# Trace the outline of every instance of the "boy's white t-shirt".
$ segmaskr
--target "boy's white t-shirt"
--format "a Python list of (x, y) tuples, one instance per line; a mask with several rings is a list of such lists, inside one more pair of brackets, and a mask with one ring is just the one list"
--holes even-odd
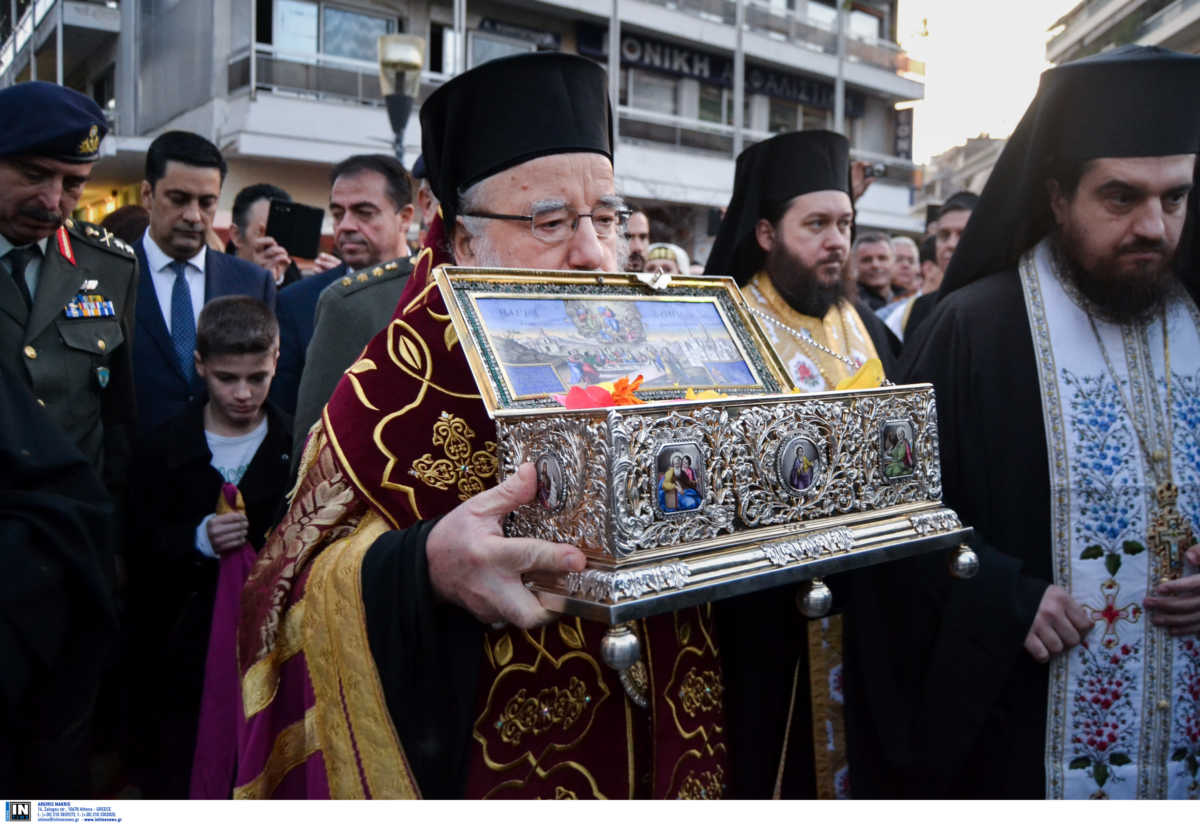
[[(211, 464), (220, 474), (226, 483), (239, 484), (254, 456), (268, 433), (268, 418), (264, 415), (259, 425), (253, 430), (243, 435), (230, 437), (220, 435), (206, 430), (205, 435), (212, 457)], [(203, 519), (196, 531), (196, 549), (208, 557), (216, 558), (217, 554), (211, 545), (207, 530), (208, 522), (214, 516), (210, 514)]]

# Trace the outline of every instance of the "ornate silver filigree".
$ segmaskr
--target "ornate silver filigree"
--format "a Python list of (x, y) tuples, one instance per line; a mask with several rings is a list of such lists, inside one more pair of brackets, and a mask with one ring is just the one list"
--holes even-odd
[(622, 571), (587, 569), (581, 572), (569, 573), (565, 576), (564, 588), (569, 595), (596, 600), (606, 603), (616, 603), (626, 599), (639, 597), (649, 592), (660, 592), (682, 588), (687, 584), (691, 571), (685, 562), (670, 562), (644, 568)]
[[(797, 395), (760, 400), (722, 399), (666, 409), (650, 405), (501, 419), (497, 422), (504, 475), (515, 472), (522, 462), (547, 454), (556, 458), (562, 469), (564, 502), (554, 512), (535, 504), (520, 508), (510, 519), (509, 533), (575, 544), (594, 557), (602, 556), (621, 565), (635, 562), (647, 551), (681, 547), (746, 529), (771, 527), (941, 500), (940, 462), (933, 392), (928, 388), (903, 387), (888, 391), (814, 396)], [(657, 455), (672, 445), (694, 447), (701, 500), (694, 510), (666, 511), (657, 503)], [(882, 453), (883, 428), (901, 421), (912, 433), (913, 472), (901, 477), (887, 478)], [(819, 456), (811, 487), (792, 488), (781, 466), (781, 450), (799, 438), (810, 442)]]
[(848, 528), (836, 528), (792, 540), (781, 541), (764, 544), (760, 549), (763, 556), (775, 566), (786, 566), (793, 563), (813, 560), (851, 551), (854, 547), (854, 536)]
[[(612, 476), (610, 499), (613, 522), (613, 549), (616, 555), (625, 556), (638, 550), (675, 546), (716, 536), (734, 529), (735, 495), (733, 481), (730, 418), (725, 409), (703, 406), (689, 411), (675, 410), (666, 415), (649, 411), (631, 414), (613, 409), (608, 414)], [(707, 481), (699, 508), (683, 513), (665, 513), (657, 505), (657, 477), (656, 457), (662, 448), (672, 443), (690, 443), (698, 446), (706, 465), (702, 474)]]
[(503, 477), (513, 474), (526, 460), (536, 460), (539, 455), (548, 454), (556, 458), (562, 470), (563, 502), (555, 511), (548, 511), (536, 503), (521, 507), (513, 513), (509, 529), (510, 534), (530, 536), (556, 542), (573, 544), (586, 551), (606, 552), (608, 544), (607, 507), (608, 488), (606, 427), (601, 413), (590, 416), (539, 417), (521, 420), (501, 420), (497, 422)]
[(961, 521), (954, 512), (947, 510), (942, 510), (930, 513), (922, 513), (910, 516), (909, 521), (914, 531), (919, 535), (925, 535), (962, 528)]
[[(744, 408), (734, 426), (739, 441), (734, 447), (740, 518), (748, 526), (754, 527), (797, 522), (853, 510), (855, 480), (861, 470), (854, 461), (845, 459), (850, 445), (843, 440), (844, 403), (805, 399), (801, 396), (792, 401), (768, 406)], [(796, 437), (806, 438), (819, 448), (819, 466), (812, 485), (798, 494), (788, 486), (778, 470), (779, 452)]]

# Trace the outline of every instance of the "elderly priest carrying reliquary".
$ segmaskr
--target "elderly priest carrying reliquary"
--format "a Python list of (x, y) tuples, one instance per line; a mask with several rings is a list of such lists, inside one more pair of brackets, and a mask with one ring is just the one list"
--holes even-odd
[[(614, 189), (610, 110), (604, 70), (586, 59), (560, 54), (537, 54), (493, 61), (451, 80), (422, 106), (423, 154), (442, 208), (393, 320), (346, 373), (307, 444), (292, 505), (252, 573), (243, 597), (239, 650), (245, 718), (234, 794), (238, 797), (721, 797), (729, 774), (715, 633), (707, 606), (642, 622), (644, 659), (637, 684), (601, 663), (598, 648), (606, 626), (571, 618), (555, 619), (522, 584), (523, 573), (580, 571), (585, 557), (572, 546), (501, 536), (500, 516), (535, 498), (535, 467), (530, 463), (498, 487), (497, 439), (430, 271), (448, 243), (459, 265), (618, 271), (622, 266), (624, 209)], [(663, 690), (681, 656), (718, 688), (686, 713), (672, 711)]]

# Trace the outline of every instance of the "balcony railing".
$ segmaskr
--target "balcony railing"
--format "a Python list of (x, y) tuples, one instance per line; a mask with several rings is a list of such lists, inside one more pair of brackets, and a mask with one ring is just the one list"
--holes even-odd
[[(0, 14), (0, 76), (7, 72), (15, 61), (17, 55), (26, 46), (36, 29), (58, 2), (65, 2), (65, 0), (25, 0), (17, 3), (15, 28), (9, 19), (11, 8), (7, 0), (0, 0), (4, 10)], [(73, 0), (73, 2), (116, 8), (119, 6), (119, 0)]]
[(1062, 43), (1078, 34), (1088, 20), (1108, 4), (1111, 0), (1086, 0), (1070, 17), (1066, 23), (1064, 30), (1050, 40), (1047, 44), (1047, 53), (1051, 53)]
[(228, 91), (232, 92), (253, 86), (255, 90), (266, 90), (318, 99), (331, 99), (383, 106), (378, 65), (373, 61), (358, 60), (330, 55), (278, 50), (267, 44), (257, 44), (254, 48), (254, 64), (252, 73), (250, 48), (243, 48), (229, 58)]
[[(660, 147), (666, 145), (708, 152), (716, 156), (732, 156), (734, 127), (727, 124), (665, 114), (623, 105), (619, 109), (619, 132), (620, 140)], [(890, 177), (908, 182), (916, 165), (910, 160), (860, 149), (851, 149), (851, 155), (856, 160), (881, 163), (888, 167)], [(743, 128), (744, 148), (771, 137), (772, 133), (748, 128)]]
[(1200, 5), (1200, 0), (1177, 0), (1142, 22), (1135, 39), (1139, 41), (1143, 38), (1151, 35), (1157, 30), (1166, 25), (1174, 19)]
[[(749, 0), (746, 5), (745, 14), (747, 29), (783, 41), (809, 48), (815, 51), (831, 55), (837, 55), (837, 33), (832, 26), (794, 11), (776, 8), (765, 3)], [(849, 60), (863, 63), (898, 74), (924, 77), (924, 63), (910, 59), (898, 45), (882, 39), (866, 40), (847, 32), (847, 56)], [(711, 22), (733, 26), (736, 19), (736, 5), (734, 0), (645, 0), (650, 3), (689, 14)]]

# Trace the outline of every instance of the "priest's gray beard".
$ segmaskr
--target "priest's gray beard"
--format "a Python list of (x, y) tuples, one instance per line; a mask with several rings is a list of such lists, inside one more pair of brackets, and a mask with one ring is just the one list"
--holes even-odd
[[(1079, 265), (1077, 251), (1082, 245), (1076, 229), (1060, 227), (1056, 240), (1057, 251), (1063, 273), (1087, 304), (1084, 308), (1091, 314), (1106, 321), (1121, 325), (1130, 324), (1139, 325), (1155, 318), (1176, 291), (1178, 283), (1174, 270), (1174, 252), (1164, 242), (1136, 241), (1121, 247), (1087, 271)], [(1159, 252), (1159, 260), (1130, 264), (1121, 262), (1120, 255), (1140, 252)]]
[(792, 308), (804, 315), (821, 318), (841, 299), (853, 302), (854, 283), (846, 274), (844, 257), (832, 256), (818, 261), (818, 266), (837, 264), (842, 266), (841, 277), (833, 284), (823, 284), (814, 269), (806, 266), (802, 260), (785, 248), (782, 243), (775, 243), (766, 255), (765, 269), (775, 289)]

